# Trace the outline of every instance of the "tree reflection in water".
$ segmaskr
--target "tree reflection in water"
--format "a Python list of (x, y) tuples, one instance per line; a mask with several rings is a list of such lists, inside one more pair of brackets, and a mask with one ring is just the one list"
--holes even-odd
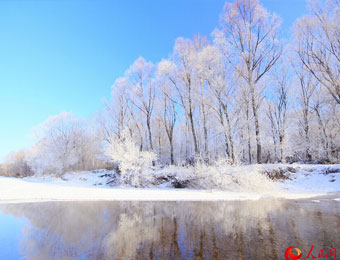
[(29, 259), (39, 260), (52, 259), (234, 259), (283, 259), (285, 249), (290, 246), (298, 247), (304, 252), (308, 252), (312, 244), (317, 248), (339, 247), (340, 219), (340, 203), (329, 200), (325, 200), (318, 203), (311, 201), (291, 201), (270, 199), (257, 201), (213, 202), (53, 202), (1, 205), (0, 210), (18, 217), (26, 217), (29, 221), (22, 231), (21, 247), (21, 253)]

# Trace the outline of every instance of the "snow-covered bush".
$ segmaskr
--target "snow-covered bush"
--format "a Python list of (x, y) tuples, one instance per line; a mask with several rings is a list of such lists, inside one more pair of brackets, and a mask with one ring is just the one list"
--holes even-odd
[(108, 146), (106, 150), (106, 154), (113, 162), (117, 163), (121, 174), (121, 182), (126, 184), (130, 184), (134, 186), (144, 186), (148, 184), (152, 178), (152, 174), (150, 174), (150, 170), (152, 166), (152, 162), (156, 159), (156, 154), (152, 152), (144, 151), (140, 151), (139, 147), (134, 143), (131, 136), (128, 131), (124, 131), (120, 139), (116, 136), (112, 137)]
[(228, 163), (220, 160), (213, 166), (207, 166), (203, 164), (198, 165), (195, 170), (198, 177), (197, 182), (200, 186), (204, 185), (208, 188), (219, 188), (225, 190), (245, 192), (251, 191), (254, 192), (274, 192), (278, 189), (277, 184), (262, 173), (263, 169), (261, 165), (245, 166), (232, 166)]
[(180, 183), (189, 188), (206, 189), (217, 189), (238, 192), (274, 192), (278, 190), (278, 184), (270, 179), (262, 173), (263, 171), (263, 166), (259, 165), (247, 166), (232, 166), (228, 160), (220, 159), (213, 165), (207, 165), (203, 163), (198, 163), (194, 166), (181, 167), (171, 166), (156, 171), (155, 176), (158, 180), (169, 180), (168, 187), (174, 186), (173, 183)]

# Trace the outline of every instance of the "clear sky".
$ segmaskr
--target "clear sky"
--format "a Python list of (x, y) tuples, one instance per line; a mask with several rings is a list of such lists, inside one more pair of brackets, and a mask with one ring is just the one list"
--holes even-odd
[[(224, 4), (224, 0), (120, 0), (104, 1), (68, 0), (10, 1), (2, 0), (0, 6), (0, 161), (11, 151), (27, 147), (32, 144), (31, 128), (52, 116), (66, 110), (80, 117), (91, 117), (101, 108), (103, 99), (109, 99), (111, 86), (116, 78), (122, 75), (131, 63), (140, 56), (155, 63), (171, 53), (174, 42), (177, 37), (191, 37), (198, 33), (209, 36), (212, 31), (218, 24), (219, 15)], [(280, 15), (283, 20), (283, 34), (288, 36), (292, 25), (296, 18), (306, 13), (305, 0), (262, 0), (261, 2), (267, 9)]]

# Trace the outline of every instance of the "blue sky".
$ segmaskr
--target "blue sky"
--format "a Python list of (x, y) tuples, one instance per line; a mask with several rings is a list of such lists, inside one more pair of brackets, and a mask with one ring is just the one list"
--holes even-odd
[[(191, 37), (196, 34), (209, 35), (218, 24), (219, 15), (225, 1), (219, 0), (135, 0), (89, 1), (63, 0), (17, 1), (0, 1), (0, 117), (1, 121), (0, 134), (0, 160), (11, 151), (27, 147), (32, 144), (31, 128), (52, 116), (66, 110), (80, 117), (92, 117), (102, 106), (103, 98), (110, 98), (110, 88), (116, 78), (122, 75), (131, 63), (140, 56), (156, 63), (171, 53), (174, 42), (177, 37)], [(305, 0), (265, 0), (260, 1), (267, 9), (280, 15), (283, 20), (283, 35), (289, 35), (291, 27), (296, 18), (306, 13)]]

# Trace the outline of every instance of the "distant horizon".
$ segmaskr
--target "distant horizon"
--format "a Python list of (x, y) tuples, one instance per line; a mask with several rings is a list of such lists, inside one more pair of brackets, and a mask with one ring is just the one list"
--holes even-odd
[[(32, 128), (52, 116), (65, 111), (74, 113), (76, 116), (90, 119), (103, 108), (103, 99), (110, 99), (111, 88), (116, 78), (122, 76), (127, 68), (140, 56), (156, 64), (171, 54), (177, 37), (191, 38), (198, 33), (209, 38), (211, 33), (218, 25), (219, 17), (225, 2), (221, 0), (207, 1), (202, 0), (174, 1), (170, 4), (165, 1), (152, 0), (143, 2), (133, 1), (102, 1), (98, 4), (90, 1), (56, 2), (49, 1), (43, 2), (36, 1), (24, 2), (0, 2), (0, 31), (4, 40), (0, 42), (0, 84), (2, 92), (0, 96), (0, 114), (3, 126), (0, 130), (1, 143), (0, 152), (0, 163), (10, 152), (28, 148), (32, 143)], [(285, 40), (291, 35), (291, 29), (295, 20), (306, 13), (305, 1), (278, 1), (267, 0), (259, 2), (270, 11), (278, 14), (282, 19), (282, 35)]]

